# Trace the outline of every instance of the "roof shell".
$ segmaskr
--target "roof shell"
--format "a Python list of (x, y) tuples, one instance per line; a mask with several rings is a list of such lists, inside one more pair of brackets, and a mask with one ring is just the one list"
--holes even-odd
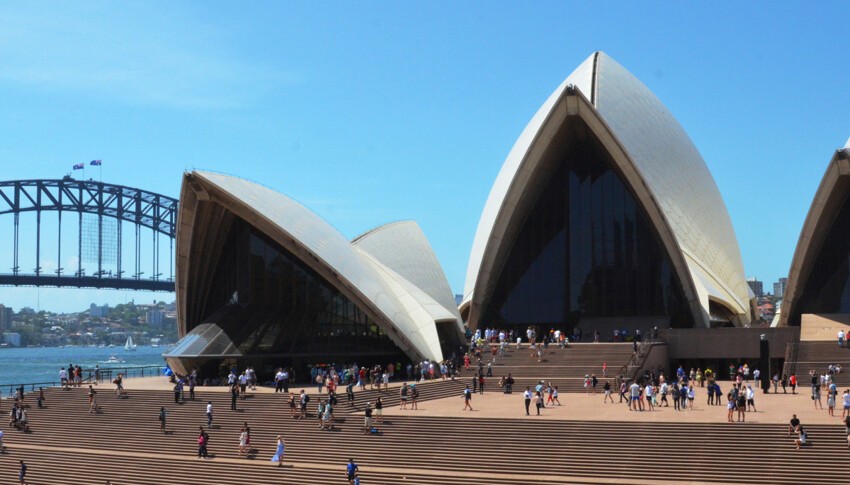
[[(415, 299), (399, 290), (399, 285), (416, 288), (411, 282), (388, 281), (386, 273), (334, 228), (316, 214), (287, 196), (263, 186), (240, 178), (216, 173), (195, 171), (184, 176), (183, 199), (198, 191), (204, 192), (199, 198), (212, 200), (256, 227), (295, 255), (367, 312), (400, 348), (414, 359), (428, 358), (442, 361), (442, 353), (434, 322), (422, 316), (431, 314)], [(196, 203), (185, 204), (181, 203), (181, 223), (192, 218)], [(192, 245), (178, 243), (178, 260), (191, 261), (185, 254)], [(178, 292), (186, 292), (187, 281), (178, 269)], [(389, 232), (384, 243), (392, 247), (395, 241)], [(185, 298), (178, 298), (178, 305), (186, 305)], [(178, 311), (179, 318), (185, 319), (185, 311)], [(427, 274), (435, 269), (421, 270)], [(430, 264), (438, 264), (435, 257)], [(179, 324), (185, 330), (185, 321)]]
[(679, 259), (679, 270), (686, 294), (698, 300), (703, 310), (697, 319), (707, 324), (709, 300), (719, 301), (747, 320), (749, 294), (738, 244), (724, 202), (703, 159), (681, 126), (662, 103), (636, 78), (604, 53), (597, 52), (584, 61), (555, 91), (539, 109), (518, 139), (504, 163), (492, 188), (479, 223), (468, 265), (463, 305), (474, 304), (484, 298), (474, 294), (491, 287), (492, 270), (487, 259), (487, 251), (495, 251), (504, 235), (498, 226), (504, 225), (528, 179), (537, 145), (550, 143), (547, 125), (570, 109), (564, 98), (574, 88), (581, 92), (590, 104), (616, 146), (624, 152), (621, 169), (632, 177), (631, 184), (664, 238), (668, 231), (672, 238), (668, 245), (675, 263)]
[(829, 163), (815, 195), (802, 227), (789, 272), (781, 307), (782, 311), (777, 326), (788, 326), (792, 317), (796, 314), (797, 299), (802, 293), (813, 265), (828, 234), (835, 218), (850, 190), (850, 138), (844, 147), (835, 151)]

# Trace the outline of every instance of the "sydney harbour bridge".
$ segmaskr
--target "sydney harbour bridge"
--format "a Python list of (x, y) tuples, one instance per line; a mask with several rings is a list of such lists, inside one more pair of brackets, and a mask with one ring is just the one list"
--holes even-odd
[(79, 180), (66, 176), (61, 179), (0, 181), (0, 265), (0, 285), (127, 289), (153, 291), (174, 291), (174, 243), (178, 203), (174, 198), (140, 189), (90, 180)]

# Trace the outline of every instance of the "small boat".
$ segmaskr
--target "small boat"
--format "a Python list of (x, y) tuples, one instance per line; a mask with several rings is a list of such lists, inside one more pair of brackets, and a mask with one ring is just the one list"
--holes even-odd
[(113, 354), (104, 362), (106, 363), (122, 363), (123, 361)]
[(124, 349), (127, 351), (134, 351), (137, 349), (137, 345), (134, 344), (131, 336), (128, 336), (128, 338), (125, 344)]

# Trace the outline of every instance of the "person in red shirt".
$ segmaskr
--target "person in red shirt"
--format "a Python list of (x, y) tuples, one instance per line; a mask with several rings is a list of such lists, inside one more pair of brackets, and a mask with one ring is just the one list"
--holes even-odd
[(797, 385), (797, 381), (796, 374), (792, 374), (789, 381), (792, 389), (792, 394), (796, 394), (795, 390)]

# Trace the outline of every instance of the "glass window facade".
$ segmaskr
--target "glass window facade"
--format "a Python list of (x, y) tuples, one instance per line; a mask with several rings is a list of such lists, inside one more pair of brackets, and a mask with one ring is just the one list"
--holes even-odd
[(831, 225), (812, 267), (796, 305), (793, 313), (789, 318), (789, 324), (799, 325), (801, 321), (801, 315), (805, 313), (850, 313), (850, 198), (845, 193), (845, 198), (839, 211)]
[(692, 319), (670, 260), (647, 216), (613, 167), (613, 161), (597, 140), (581, 127), (575, 131), (586, 136), (569, 136), (569, 142), (547, 155), (553, 158), (552, 171), (516, 236), (498, 276), (495, 287), (488, 301), (483, 302), (480, 325), (517, 326), (542, 325), (569, 329), (580, 323), (583, 318), (604, 317), (668, 317), (673, 327), (691, 327)]
[(400, 356), (400, 352), (395, 345), (359, 307), (291, 253), (242, 220), (237, 219), (229, 232), (206, 295), (202, 321), (190, 322), (189, 329), (201, 323), (214, 323), (224, 331), (244, 356), (305, 357), (339, 362), (345, 359), (365, 355)]

